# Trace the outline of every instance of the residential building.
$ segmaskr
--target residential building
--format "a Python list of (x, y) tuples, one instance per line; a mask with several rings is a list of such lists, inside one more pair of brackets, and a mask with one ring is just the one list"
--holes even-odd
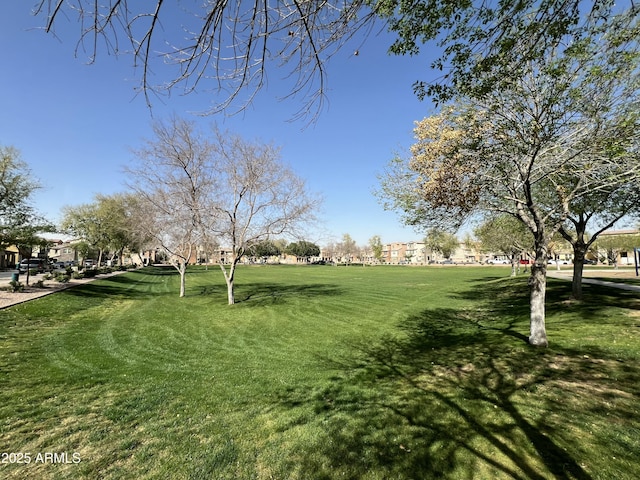
[(77, 251), (74, 247), (74, 244), (78, 242), (77, 240), (70, 241), (56, 240), (51, 240), (51, 243), (47, 253), (47, 258), (60, 262), (78, 262), (78, 255)]
[(19, 261), (19, 249), (14, 245), (12, 245), (0, 250), (0, 269), (11, 269), (15, 268)]
[(619, 265), (634, 265), (637, 260), (638, 253), (636, 249), (640, 249), (640, 229), (624, 229), (622, 230), (608, 230), (601, 233), (595, 243), (596, 247), (596, 255), (600, 261), (605, 261), (612, 264)]
[(387, 264), (397, 265), (398, 264), (404, 264), (408, 263), (407, 258), (407, 243), (399, 242), (395, 242), (384, 246), (383, 251), (383, 257)]

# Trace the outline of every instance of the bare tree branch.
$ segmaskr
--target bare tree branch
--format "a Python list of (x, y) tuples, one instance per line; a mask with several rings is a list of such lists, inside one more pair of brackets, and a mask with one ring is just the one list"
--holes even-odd
[[(76, 17), (80, 31), (76, 54), (89, 48), (89, 61), (93, 63), (103, 49), (108, 54), (132, 55), (135, 65), (142, 67), (140, 90), (151, 105), (151, 94), (167, 94), (179, 88), (186, 94), (201, 88), (212, 91), (217, 98), (203, 114), (222, 112), (233, 114), (245, 109), (266, 84), (267, 69), (277, 66), (289, 70), (282, 77), (291, 81), (289, 92), (283, 97), (301, 96), (304, 104), (294, 117), (313, 120), (322, 110), (326, 93), (326, 63), (337, 51), (359, 31), (369, 32), (376, 25), (375, 16), (365, 0), (307, 0), (285, 0), (271, 6), (266, 0), (255, 0), (251, 3), (211, 0), (189, 12), (186, 6), (163, 1), (137, 2), (129, 0), (106, 0), (102, 3), (91, 0), (40, 0), (33, 12), (46, 17), (45, 30), (53, 33), (61, 17)], [(167, 81), (156, 82), (156, 69), (164, 73), (167, 68), (174, 69)], [(120, 49), (123, 44), (129, 44), (129, 49)]]

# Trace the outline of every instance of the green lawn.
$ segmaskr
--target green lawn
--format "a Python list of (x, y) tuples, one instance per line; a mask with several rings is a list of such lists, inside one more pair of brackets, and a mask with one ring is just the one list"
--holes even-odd
[(100, 280), (0, 312), (0, 452), (29, 454), (30, 464), (10, 464), (27, 456), (2, 454), (0, 478), (103, 479), (625, 479), (640, 479), (640, 295), (585, 285), (585, 303), (567, 302), (571, 283), (550, 280), (547, 325), (551, 346), (543, 351), (527, 346), (528, 312), (526, 277), (509, 280), (506, 267), (407, 268), (385, 267), (240, 267), (237, 278), (237, 305), (227, 307), (225, 284), (219, 269), (189, 271), (186, 298), (178, 298), (178, 276), (171, 270), (150, 268)]

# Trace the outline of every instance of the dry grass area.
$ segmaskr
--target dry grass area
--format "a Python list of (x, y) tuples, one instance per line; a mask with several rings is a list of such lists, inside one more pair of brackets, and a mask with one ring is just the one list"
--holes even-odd
[(597, 268), (599, 269), (585, 269), (583, 273), (583, 277), (611, 278), (613, 279), (617, 278), (638, 278), (635, 273), (635, 269), (626, 268), (616, 269), (611, 268), (603, 269)]

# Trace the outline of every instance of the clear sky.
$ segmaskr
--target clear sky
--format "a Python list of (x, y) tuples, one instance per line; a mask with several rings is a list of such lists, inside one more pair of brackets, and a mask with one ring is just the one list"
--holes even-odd
[(430, 76), (427, 57), (391, 57), (386, 52), (392, 38), (385, 34), (369, 38), (364, 44), (345, 49), (328, 63), (328, 105), (315, 123), (305, 128), (305, 123), (288, 122), (302, 104), (296, 100), (279, 101), (284, 71), (270, 70), (268, 87), (262, 91), (253, 106), (242, 114), (232, 117), (215, 116), (202, 117), (192, 114), (207, 109), (212, 103), (211, 92), (157, 99), (150, 111), (143, 97), (134, 93), (139, 84), (139, 72), (134, 69), (131, 57), (99, 56), (94, 64), (87, 64), (85, 56), (74, 57), (78, 26), (61, 24), (56, 28), (59, 39), (38, 29), (45, 19), (31, 15), (32, 1), (8, 1), (0, 5), (0, 37), (2, 68), (0, 79), (0, 144), (16, 147), (44, 187), (35, 197), (35, 207), (52, 221), (58, 221), (62, 206), (91, 202), (96, 193), (109, 194), (125, 191), (122, 169), (132, 158), (130, 151), (151, 136), (151, 122), (174, 114), (191, 119), (206, 128), (214, 122), (248, 139), (272, 143), (281, 147), (282, 159), (307, 181), (310, 190), (322, 194), (324, 201), (320, 222), (312, 240), (322, 245), (347, 233), (363, 246), (372, 235), (381, 235), (383, 242), (416, 240), (423, 236), (401, 225), (396, 213), (384, 211), (371, 192), (379, 185), (376, 177), (396, 152), (405, 151), (412, 142), (413, 122), (432, 113), (434, 109), (429, 101), (420, 102), (412, 93), (412, 82)]

